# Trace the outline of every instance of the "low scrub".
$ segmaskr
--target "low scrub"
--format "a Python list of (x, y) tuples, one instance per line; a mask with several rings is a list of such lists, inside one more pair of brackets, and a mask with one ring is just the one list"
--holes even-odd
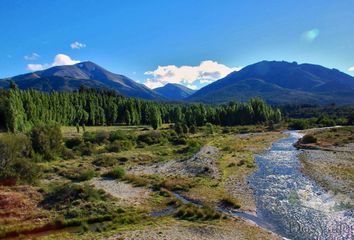
[(118, 161), (117, 157), (107, 156), (103, 156), (105, 155), (97, 157), (94, 161), (93, 159), (92, 163), (96, 166), (103, 167), (111, 167), (117, 164), (119, 160)]
[(124, 177), (125, 173), (125, 169), (121, 167), (118, 166), (116, 167), (104, 175), (107, 177), (113, 178), (116, 179), (122, 179)]
[(318, 143), (317, 142), (317, 138), (315, 136), (308, 134), (307, 134), (301, 139), (301, 143), (304, 144)]
[(218, 219), (222, 218), (222, 216), (223, 215), (211, 208), (205, 207), (199, 207), (192, 204), (186, 204), (188, 205), (183, 205), (177, 209), (176, 214), (175, 212), (174, 216), (180, 219), (191, 221), (206, 221)]
[(126, 174), (122, 179), (127, 182), (132, 184), (137, 187), (147, 186), (148, 184), (148, 183), (147, 179), (141, 176), (130, 174)]
[(77, 137), (73, 138), (67, 139), (65, 141), (65, 146), (70, 149), (74, 149), (73, 148), (78, 146), (82, 144), (83, 142), (83, 140), (81, 138)]
[(80, 167), (75, 168), (67, 169), (59, 171), (59, 175), (60, 175), (74, 181), (86, 181), (90, 180), (96, 176), (97, 176), (97, 173), (92, 169), (83, 169)]
[(222, 206), (227, 207), (236, 208), (234, 209), (239, 209), (241, 206), (239, 200), (234, 198), (230, 196), (224, 196), (221, 200), (221, 202)]
[(143, 143), (150, 145), (162, 143), (165, 143), (167, 140), (165, 135), (158, 131), (149, 131), (151, 132), (141, 134), (138, 136), (137, 141)]
[(129, 140), (116, 140), (107, 146), (107, 150), (110, 152), (118, 152), (125, 151), (129, 150), (133, 148), (133, 142)]
[(83, 134), (83, 138), (85, 142), (89, 142), (97, 144), (102, 144), (107, 143), (109, 138), (110, 138), (110, 133), (105, 131), (99, 131), (97, 132), (86, 132)]

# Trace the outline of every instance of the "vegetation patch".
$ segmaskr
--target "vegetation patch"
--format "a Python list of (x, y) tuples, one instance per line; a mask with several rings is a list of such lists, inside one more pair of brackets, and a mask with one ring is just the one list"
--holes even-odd
[(223, 215), (211, 208), (206, 207), (202, 207), (196, 206), (192, 204), (187, 204), (180, 207), (179, 207), (174, 215), (177, 218), (190, 221), (208, 221), (213, 220), (220, 219), (224, 216)]

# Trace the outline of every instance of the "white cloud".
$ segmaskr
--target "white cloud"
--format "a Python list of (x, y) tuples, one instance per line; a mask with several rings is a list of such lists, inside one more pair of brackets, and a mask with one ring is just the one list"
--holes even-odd
[(182, 66), (178, 67), (174, 65), (160, 66), (156, 69), (152, 71), (148, 71), (143, 74), (152, 76), (151, 78), (147, 78), (145, 85), (151, 88), (155, 88), (164, 85), (168, 83), (176, 83), (193, 86), (196, 81), (203, 83), (212, 82), (221, 78), (225, 76), (234, 71), (237, 71), (241, 69), (241, 67), (229, 67), (225, 65), (219, 63), (215, 61), (207, 60), (202, 62), (197, 66)]
[(86, 46), (86, 44), (78, 42), (79, 41), (76, 41), (72, 43), (71, 42), (70, 47), (73, 49), (79, 49), (87, 47)]
[(27, 69), (31, 71), (37, 71), (46, 69), (54, 66), (67, 65), (72, 65), (80, 62), (81, 61), (70, 59), (72, 58), (64, 54), (57, 54), (54, 59), (53, 63), (49, 64), (48, 63), (42, 64), (29, 64), (27, 65)]
[(354, 71), (354, 65), (353, 67), (351, 67), (347, 70), (350, 71)]
[(30, 61), (37, 60), (40, 56), (40, 55), (36, 53), (31, 53), (33, 54), (24, 56), (24, 59)]

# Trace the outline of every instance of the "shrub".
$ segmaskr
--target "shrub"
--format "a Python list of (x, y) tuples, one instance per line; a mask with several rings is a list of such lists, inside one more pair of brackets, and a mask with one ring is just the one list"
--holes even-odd
[(41, 170), (38, 166), (38, 165), (34, 163), (29, 159), (22, 158), (24, 159), (17, 158), (9, 164), (7, 168), (0, 170), (0, 180), (5, 179), (12, 179), (16, 180), (16, 183), (25, 184), (25, 183), (32, 184), (36, 183), (38, 179), (41, 174)]
[(74, 149), (73, 148), (78, 146), (82, 144), (83, 142), (81, 138), (77, 137), (73, 138), (67, 139), (65, 141), (65, 146), (70, 149)]
[(182, 124), (181, 123), (177, 123), (174, 125), (174, 129), (177, 134), (183, 134), (184, 133)]
[(119, 152), (128, 150), (132, 148), (133, 147), (133, 143), (129, 140), (116, 140), (107, 146), (107, 150), (110, 152)]
[(230, 128), (224, 127), (226, 128), (223, 128), (222, 132), (223, 134), (227, 134), (231, 132)]
[(72, 149), (70, 149), (64, 148), (61, 153), (61, 157), (66, 160), (75, 158), (75, 155)]
[(106, 174), (105, 175), (105, 176), (117, 179), (120, 179), (124, 177), (125, 173), (125, 172), (124, 168), (117, 166)]
[(179, 151), (181, 153), (186, 153), (193, 154), (197, 152), (197, 150), (198, 152), (201, 146), (200, 142), (193, 140), (192, 140), (188, 142), (188, 146), (187, 146)]
[(309, 121), (305, 119), (295, 119), (290, 122), (289, 127), (291, 129), (297, 130), (301, 130), (309, 128)]
[(142, 142), (147, 144), (150, 145), (161, 143), (167, 142), (165, 137), (161, 132), (157, 131), (151, 131), (147, 133), (144, 133), (138, 136), (138, 142)]
[(148, 183), (146, 179), (146, 178), (136, 175), (131, 174), (127, 174), (123, 177), (123, 181), (124, 180), (128, 182), (133, 184), (134, 186), (139, 187), (146, 186)]
[(83, 201), (87, 201), (106, 200), (106, 196), (100, 191), (87, 184), (82, 185), (69, 183), (68, 184), (57, 186), (55, 186), (53, 190), (45, 196), (44, 200), (41, 202), (41, 206), (47, 209), (55, 209), (59, 210), (74, 203), (76, 200)]
[(213, 124), (210, 123), (206, 123), (205, 127), (206, 125), (206, 133), (209, 134), (214, 134), (215, 132), (215, 130)]
[(177, 211), (175, 214), (175, 217), (186, 220), (191, 221), (205, 221), (219, 219), (223, 216), (222, 215), (214, 210), (214, 209), (206, 207), (199, 207), (192, 204), (189, 204), (185, 205), (180, 206)]
[(193, 125), (189, 128), (189, 132), (192, 134), (196, 134), (198, 130), (196, 126), (197, 125)]
[(41, 173), (41, 169), (30, 158), (32, 154), (32, 149), (31, 144), (29, 138), (25, 135), (5, 134), (0, 137), (0, 180), (6, 180), (10, 179), (14, 180), (19, 183), (28, 183), (30, 184), (35, 183)]
[(60, 175), (67, 178), (71, 180), (78, 181), (86, 181), (91, 179), (96, 176), (96, 172), (92, 169), (83, 169), (83, 170), (79, 168), (74, 168), (72, 169), (66, 170), (62, 170), (59, 172), (59, 176)]
[(117, 140), (127, 140), (129, 137), (123, 132), (119, 130), (115, 130), (117, 131), (110, 132), (109, 139), (109, 141), (113, 142)]
[(171, 138), (170, 141), (172, 143), (175, 145), (182, 145), (187, 144), (187, 140), (185, 136), (175, 136)]
[(109, 167), (113, 166), (117, 164), (118, 160), (117, 158), (109, 156), (99, 156), (99, 157), (95, 159), (92, 163), (97, 166), (108, 167)]
[(61, 132), (60, 127), (59, 125), (47, 125), (42, 124), (35, 126), (32, 128), (31, 135), (32, 146), (35, 152), (39, 153), (39, 154), (43, 155), (44, 159), (49, 160), (50, 160), (54, 159), (56, 155), (57, 155), (61, 152), (62, 148), (62, 136)]
[(308, 134), (307, 134), (301, 139), (301, 143), (305, 144), (316, 143), (317, 143), (317, 138), (315, 136)]
[(90, 156), (95, 153), (96, 153), (97, 150), (95, 145), (89, 142), (87, 142), (81, 145), (74, 149), (80, 151), (82, 156)]
[(241, 207), (239, 200), (236, 199), (230, 196), (224, 196), (221, 201), (221, 204), (226, 207), (230, 207), (238, 209)]
[(81, 172), (76, 180), (81, 181), (86, 181), (90, 180), (96, 176), (96, 172), (92, 169), (87, 169), (89, 170), (85, 170)]
[(31, 156), (32, 148), (31, 143), (29, 139), (26, 135), (5, 134), (0, 137), (0, 170), (6, 168), (7, 165), (18, 158), (28, 158)]
[(84, 132), (83, 137), (83, 138), (85, 142), (89, 142), (98, 144), (102, 144), (107, 142), (110, 136), (109, 132), (103, 131), (100, 131), (96, 132)]
[(178, 178), (169, 178), (162, 182), (161, 187), (163, 187), (171, 191), (188, 191), (192, 186), (192, 185), (189, 180)]

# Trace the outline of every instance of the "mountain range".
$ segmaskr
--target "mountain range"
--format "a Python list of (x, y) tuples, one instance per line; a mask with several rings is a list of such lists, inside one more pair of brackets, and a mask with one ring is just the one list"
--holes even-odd
[(101, 67), (94, 63), (87, 61), (88, 62), (83, 62), (73, 65), (57, 66), (44, 70), (16, 76), (8, 79), (0, 80), (0, 86), (7, 87), (9, 86), (9, 81), (14, 81), (20, 89), (33, 89), (50, 92), (53, 91), (71, 91), (79, 89), (81, 85), (91, 88), (104, 89), (113, 89), (124, 96), (135, 97), (153, 100), (163, 100), (164, 97), (142, 84), (138, 83), (131, 79), (125, 76), (113, 73)]
[(263, 61), (258, 63), (247, 66), (239, 71), (230, 73), (229, 75), (204, 87), (186, 99), (188, 101), (202, 102), (215, 104), (227, 102), (233, 100), (245, 101), (252, 97), (259, 96), (271, 104), (301, 104), (308, 103), (321, 105), (330, 103), (345, 104), (354, 104), (354, 77), (346, 74), (335, 69), (329, 69), (319, 65), (309, 64), (300, 64), (281, 61)]
[(124, 96), (155, 100), (201, 102), (215, 104), (224, 103), (233, 100), (244, 101), (257, 96), (263, 98), (269, 103), (277, 105), (288, 104), (301, 104), (308, 103), (321, 105), (330, 103), (343, 104), (354, 104), (354, 77), (334, 69), (330, 69), (319, 65), (309, 64), (300, 64), (281, 61), (263, 61), (248, 66), (208, 85), (196, 91), (179, 84), (167, 84), (161, 88), (151, 89), (125, 76), (113, 73), (91, 62), (82, 62), (74, 65), (56, 66), (42, 71), (38, 71), (0, 80), (0, 87), (9, 88), (9, 81), (14, 81), (20, 89), (36, 89), (42, 91), (71, 91), (79, 89), (83, 85), (90, 88), (107, 89), (113, 89)]
[(155, 91), (167, 99), (172, 100), (176, 100), (176, 101), (185, 99), (190, 96), (196, 92), (196, 90), (193, 90), (183, 85), (179, 84), (177, 84), (169, 83), (162, 87), (156, 88), (153, 90)]

